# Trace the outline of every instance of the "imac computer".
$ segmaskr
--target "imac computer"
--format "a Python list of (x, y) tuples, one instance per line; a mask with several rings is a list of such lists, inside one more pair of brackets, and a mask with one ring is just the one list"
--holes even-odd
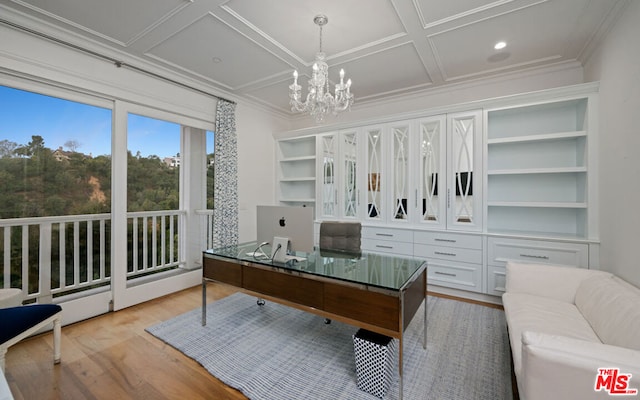
[(271, 259), (275, 262), (286, 262), (297, 257), (293, 256), (296, 251), (311, 253), (314, 251), (314, 207), (274, 206), (264, 206), (259, 205), (257, 208), (257, 241), (260, 243), (269, 243), (271, 246)]

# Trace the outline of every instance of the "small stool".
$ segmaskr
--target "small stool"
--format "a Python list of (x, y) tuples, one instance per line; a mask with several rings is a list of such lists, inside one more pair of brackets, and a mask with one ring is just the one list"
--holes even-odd
[(0, 309), (3, 308), (14, 307), (18, 306), (22, 304), (22, 290), (15, 288), (0, 289)]

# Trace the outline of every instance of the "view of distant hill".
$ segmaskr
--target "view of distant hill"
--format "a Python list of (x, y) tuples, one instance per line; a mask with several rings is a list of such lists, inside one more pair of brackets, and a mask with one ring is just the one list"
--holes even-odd
[[(46, 147), (42, 137), (35, 135), (27, 145), (18, 144), (4, 140), (0, 140), (0, 219), (13, 218), (108, 213), (111, 209), (111, 156), (92, 157), (73, 151), (52, 150)], [(179, 209), (179, 167), (168, 167), (158, 156), (136, 157), (129, 152), (128, 157), (128, 212)], [(213, 177), (213, 165), (208, 172), (208, 209), (213, 207), (212, 183)]]

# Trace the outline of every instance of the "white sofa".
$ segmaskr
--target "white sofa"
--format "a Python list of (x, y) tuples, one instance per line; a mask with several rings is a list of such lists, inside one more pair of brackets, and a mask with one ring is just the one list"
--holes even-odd
[[(598, 370), (602, 368), (618, 370), (620, 374), (632, 374), (626, 385), (627, 390), (636, 389), (638, 394), (620, 398), (640, 398), (640, 290), (608, 272), (558, 266), (508, 262), (506, 273), (506, 291), (502, 297), (508, 328), (515, 375), (521, 400), (586, 399), (612, 399), (606, 388), (606, 376), (601, 377), (600, 390), (596, 391)], [(626, 386), (621, 382), (629, 377), (623, 377), (618, 380), (614, 390)]]

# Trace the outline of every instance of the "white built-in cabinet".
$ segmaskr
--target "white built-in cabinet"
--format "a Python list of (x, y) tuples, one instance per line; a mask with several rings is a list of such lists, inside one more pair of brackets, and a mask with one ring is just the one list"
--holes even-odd
[(318, 165), (319, 176), (318, 219), (338, 218), (355, 219), (374, 224), (385, 224), (391, 226), (426, 226), (443, 229), (454, 229), (464, 231), (482, 231), (482, 115), (481, 110), (465, 112), (363, 127), (318, 135), (319, 148)]
[(598, 267), (597, 162), (597, 83), (474, 102), (473, 107), (456, 106), (436, 112), (432, 111), (343, 129), (326, 130), (303, 136), (278, 140), (278, 196), (281, 204), (315, 206), (317, 220), (354, 220), (363, 223), (362, 250), (424, 258), (429, 261), (428, 285), (499, 296), (504, 292), (506, 262), (510, 260), (532, 263), (569, 265), (590, 268)]

